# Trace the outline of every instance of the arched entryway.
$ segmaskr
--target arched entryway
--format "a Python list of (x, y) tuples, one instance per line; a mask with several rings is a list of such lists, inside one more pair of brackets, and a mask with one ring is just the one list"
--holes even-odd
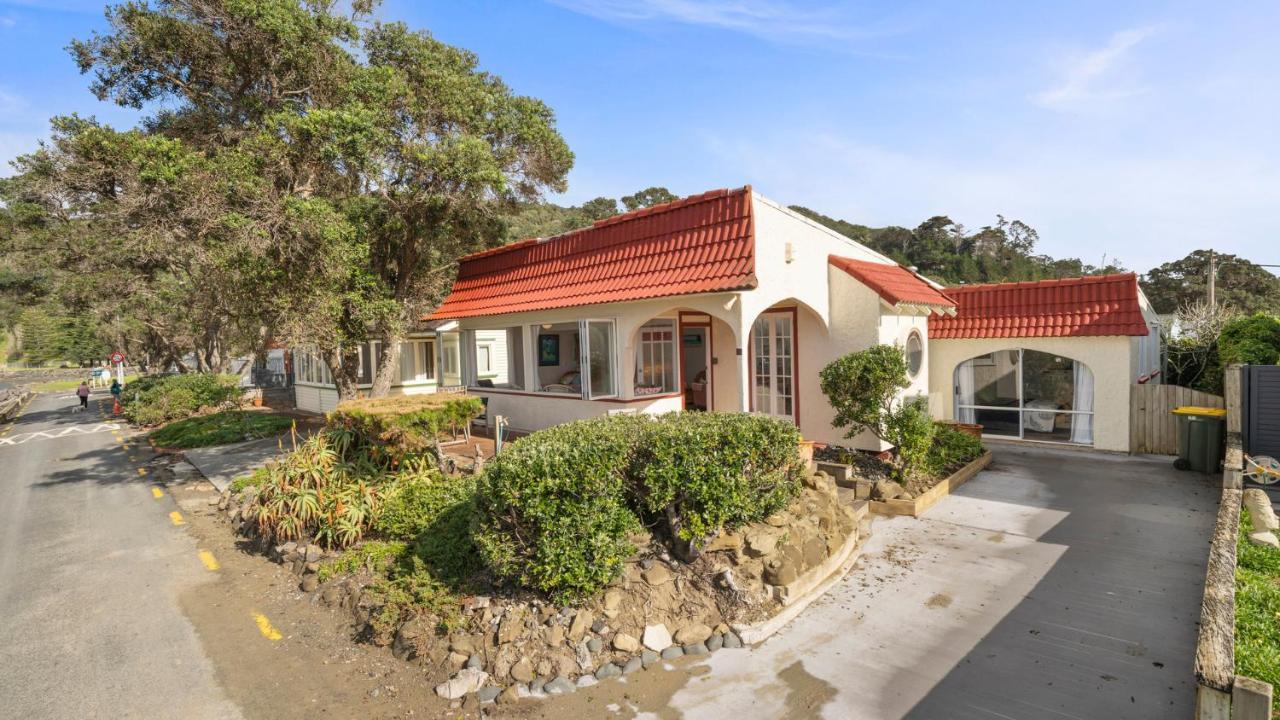
[(1091, 369), (1080, 361), (1050, 353), (1020, 348), (1013, 348), (986, 353), (961, 362), (954, 371), (954, 419), (961, 422), (981, 424), (985, 435), (1031, 440), (1088, 445), (1093, 445), (1094, 378)]

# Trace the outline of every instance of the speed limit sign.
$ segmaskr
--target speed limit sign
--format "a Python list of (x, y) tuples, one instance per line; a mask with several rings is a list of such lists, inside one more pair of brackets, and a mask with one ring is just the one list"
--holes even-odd
[(124, 364), (125, 358), (123, 354), (117, 351), (112, 353), (109, 357), (110, 362), (114, 364)]

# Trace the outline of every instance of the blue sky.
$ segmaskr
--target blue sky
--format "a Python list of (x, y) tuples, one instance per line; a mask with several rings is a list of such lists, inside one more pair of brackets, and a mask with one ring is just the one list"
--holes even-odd
[[(1272, 2), (863, 2), (768, 0), (540, 0), (492, 2), (388, 0), (378, 14), (403, 20), (478, 53), (484, 68), (504, 77), (516, 90), (548, 101), (577, 159), (563, 203), (625, 194), (650, 185), (665, 185), (679, 195), (748, 183), (771, 198), (864, 224), (913, 226), (932, 214), (946, 214), (973, 229), (994, 221), (996, 213), (1024, 220), (1041, 231), (1041, 252), (1099, 263), (1106, 255), (1139, 272), (1203, 246), (1280, 264), (1280, 234), (1268, 222), (1280, 204), (1280, 4)], [(103, 27), (102, 3), (71, 0), (0, 1), (0, 163), (34, 147), (52, 115), (79, 111), (123, 127), (134, 123), (133, 114), (95, 100), (64, 49), (69, 40)]]

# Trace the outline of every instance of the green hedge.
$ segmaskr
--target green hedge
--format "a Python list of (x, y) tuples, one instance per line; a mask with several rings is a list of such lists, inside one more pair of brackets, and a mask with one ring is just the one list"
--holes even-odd
[(445, 477), (432, 468), (418, 467), (404, 470), (390, 484), (372, 528), (384, 537), (408, 543), (405, 561), (410, 564), (419, 563), (436, 577), (447, 582), (459, 582), (477, 570), (481, 563), (471, 534), (475, 513), (476, 477)]
[(635, 552), (626, 536), (640, 525), (627, 502), (627, 472), (635, 450), (636, 438), (646, 421), (636, 416), (619, 416), (574, 422), (539, 431), (517, 441), (486, 465), (477, 499), (480, 520), (475, 539), (485, 560), (498, 575), (561, 598), (589, 594), (619, 576), (624, 561)]
[(797, 450), (801, 437), (796, 426), (762, 416), (739, 413), (673, 413), (647, 425), (633, 464), (631, 481), (645, 513), (666, 518), (672, 524), (671, 533), (684, 541), (698, 540), (726, 526), (731, 527), (761, 520), (782, 509), (796, 493), (802, 470)]
[(145, 377), (126, 386), (121, 394), (123, 413), (128, 420), (138, 425), (151, 426), (189, 417), (206, 408), (218, 408), (239, 402), (241, 395), (239, 385), (240, 377), (231, 375), (195, 374), (183, 374)]
[(520, 440), (486, 466), (477, 496), (478, 526), (475, 536), (483, 558), (498, 574), (561, 599), (592, 594), (620, 576), (624, 561), (636, 552), (628, 537), (639, 526), (641, 517), (664, 520), (678, 540), (696, 542), (725, 526), (760, 520), (782, 508), (797, 490), (801, 469), (798, 459), (799, 434), (792, 425), (775, 419), (738, 413), (677, 413), (654, 418), (647, 416), (619, 416), (574, 422), (534, 433)]
[(1236, 364), (1253, 364), (1272, 365), (1280, 363), (1280, 318), (1260, 312), (1252, 315), (1233, 319), (1224, 326), (1218, 341), (1218, 351), (1223, 365)]

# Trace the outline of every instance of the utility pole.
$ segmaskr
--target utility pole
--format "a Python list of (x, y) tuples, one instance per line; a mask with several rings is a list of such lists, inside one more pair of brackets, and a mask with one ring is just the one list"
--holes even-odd
[(1208, 304), (1211, 309), (1216, 308), (1216, 275), (1217, 265), (1215, 252), (1212, 250), (1208, 250)]

